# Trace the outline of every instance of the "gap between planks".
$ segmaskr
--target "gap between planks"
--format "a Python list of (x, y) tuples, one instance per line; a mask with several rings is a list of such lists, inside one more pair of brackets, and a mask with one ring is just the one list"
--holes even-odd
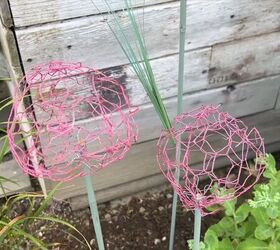
[[(133, 195), (141, 195), (145, 192), (150, 192), (162, 190), (166, 189), (169, 187), (171, 188), (170, 184), (166, 180), (161, 173), (154, 175), (123, 184), (103, 190), (97, 191), (96, 195), (98, 203), (102, 203), (111, 201), (115, 201), (120, 204), (120, 199), (129, 199)], [(86, 194), (81, 194), (66, 200), (70, 203), (72, 209), (75, 210), (83, 209), (88, 207), (88, 199)], [(280, 142), (266, 145), (266, 149), (270, 152), (275, 152), (280, 150)]]
[[(104, 194), (102, 197), (103, 201), (112, 197), (111, 193), (117, 186), (132, 182), (160, 173), (155, 157), (155, 153), (156, 149), (155, 145), (156, 141), (153, 140), (133, 146), (133, 147), (127, 156), (123, 161), (117, 162), (108, 168), (98, 172), (92, 177), (95, 189), (98, 193), (100, 190)], [(276, 133), (280, 128), (280, 110), (271, 110), (254, 115), (250, 115), (241, 119), (250, 127), (257, 127), (264, 138), (267, 145), (280, 143), (280, 134)], [(56, 195), (56, 198), (60, 199), (64, 199), (81, 195), (86, 193), (86, 190), (84, 186), (83, 180), (79, 178), (63, 185)], [(48, 187), (51, 188), (56, 184), (54, 182), (48, 181)], [(108, 189), (108, 193), (106, 195), (106, 189)]]
[[(63, 58), (66, 60), (80, 61), (89, 65), (95, 65), (96, 68), (106, 68), (125, 64), (127, 60), (119, 48), (110, 30), (100, 17), (91, 17), (83, 20), (67, 22), (26, 29), (16, 31), (25, 68), (27, 69), (44, 61), (57, 58)], [(187, 50), (210, 46), (238, 39), (241, 39), (279, 30), (279, 26), (278, 22), (280, 14), (280, 6), (275, 3), (275, 0), (269, 0), (269, 2), (259, 2), (257, 6), (254, 0), (240, 0), (240, 4), (236, 5), (236, 1), (226, 1), (210, 2), (205, 0), (202, 0), (190, 6), (188, 17), (188, 26), (186, 39)], [(146, 28), (149, 32), (146, 33), (146, 39), (151, 58), (160, 57), (178, 52), (178, 7), (178, 3), (172, 3), (158, 6), (152, 6), (147, 9), (146, 14)], [(235, 17), (231, 18), (232, 13), (235, 13)], [(38, 45), (34, 48), (34, 41)], [(205, 36), (201, 39), (202, 32)], [(72, 49), (67, 49), (70, 44)], [(269, 13), (264, 16), (263, 13)], [(223, 8), (224, 12), (220, 11)]]
[[(222, 104), (221, 109), (228, 112), (236, 117), (240, 117), (272, 109), (275, 107), (275, 103), (277, 98), (280, 84), (280, 76), (277, 76), (242, 84), (236, 85), (235, 89), (231, 90), (226, 87), (204, 91), (195, 94), (183, 96), (183, 106), (186, 107), (185, 112), (193, 109), (201, 105), (217, 105)], [(159, 136), (159, 131), (162, 127), (161, 123), (152, 105), (148, 105), (140, 106), (138, 114), (135, 117), (135, 122), (139, 128), (139, 136), (138, 143), (156, 138)], [(176, 97), (164, 101), (168, 113), (170, 116), (171, 120), (176, 116), (176, 104), (177, 100)], [(79, 121), (75, 124), (86, 128), (84, 129), (89, 129), (93, 127), (97, 127), (100, 120), (100, 118), (96, 118), (94, 119), (88, 119)], [(53, 146), (51, 152), (59, 152), (63, 153), (63, 148), (58, 144)], [(48, 167), (54, 156), (50, 153), (46, 155), (45, 162)], [(41, 137), (42, 147), (44, 149), (44, 143), (47, 143), (47, 137)], [(75, 143), (76, 137), (68, 138), (68, 143)], [(113, 118), (118, 120), (117, 114), (114, 114)], [(95, 150), (94, 145), (91, 145), (90, 150)], [(39, 118), (38, 113), (37, 118)]]

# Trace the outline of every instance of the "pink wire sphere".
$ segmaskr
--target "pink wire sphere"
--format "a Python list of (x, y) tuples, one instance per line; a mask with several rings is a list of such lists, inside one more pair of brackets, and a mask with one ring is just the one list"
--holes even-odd
[[(123, 158), (137, 138), (137, 129), (133, 119), (136, 109), (131, 107), (124, 87), (117, 81), (96, 70), (83, 66), (79, 63), (51, 62), (49, 64), (37, 66), (20, 81), (15, 92), (14, 101), (11, 114), (9, 118), (7, 132), (13, 155), (24, 172), (36, 177), (41, 177), (51, 179), (55, 181), (67, 181), (77, 177), (94, 173), (98, 170), (106, 167), (112, 163)], [(25, 149), (19, 146), (18, 142), (22, 136), (27, 145)]]
[[(190, 112), (182, 114), (176, 117), (173, 125), (170, 130), (166, 130), (162, 133), (157, 145), (157, 157), (160, 168), (164, 175), (169, 180), (179, 197), (184, 207), (191, 210), (200, 209), (202, 216), (211, 213), (207, 208), (239, 196), (251, 188), (259, 179), (264, 169), (264, 165), (260, 163), (260, 158), (265, 156), (264, 142), (260, 134), (256, 128), (249, 129), (242, 121), (235, 118), (224, 112), (220, 112), (217, 107), (209, 106), (203, 106)], [(180, 183), (177, 181), (175, 171), (178, 166), (182, 177)], [(216, 169), (219, 163), (227, 166), (225, 171)], [(247, 161), (248, 157), (253, 157), (259, 160), (251, 163)]]

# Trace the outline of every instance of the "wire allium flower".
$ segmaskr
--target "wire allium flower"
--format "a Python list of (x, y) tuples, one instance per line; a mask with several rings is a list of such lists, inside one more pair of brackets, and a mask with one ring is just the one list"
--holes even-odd
[[(209, 106), (202, 106), (202, 107), (187, 113), (177, 116), (171, 130), (165, 130), (158, 141), (157, 158), (161, 169), (166, 178), (170, 181), (185, 208), (193, 210), (198, 208), (203, 216), (209, 213), (206, 208), (237, 197), (251, 188), (259, 179), (264, 169), (264, 165), (257, 160), (253, 163), (248, 162), (247, 158), (250, 156), (258, 159), (265, 156), (264, 141), (256, 128), (250, 129), (241, 121), (224, 112), (220, 112), (217, 107)], [(178, 183), (174, 171), (177, 166), (181, 169), (182, 179), (182, 183)], [(219, 161), (228, 166), (225, 170), (217, 170), (216, 166)], [(200, 167), (194, 167), (190, 165), (196, 162), (202, 162)], [(201, 185), (207, 181), (207, 185)]]
[[(33, 176), (47, 178), (57, 181), (67, 181), (76, 177), (87, 175), (107, 166), (113, 162), (122, 159), (136, 139), (137, 131), (133, 118), (136, 109), (132, 108), (123, 86), (113, 79), (96, 70), (85, 67), (78, 63), (51, 62), (51, 63), (34, 68), (19, 84), (16, 89), (15, 98), (8, 124), (7, 132), (13, 154), (23, 171)], [(16, 144), (20, 134), (27, 141), (28, 147), (24, 150)], [(33, 164), (37, 165), (36, 169)]]

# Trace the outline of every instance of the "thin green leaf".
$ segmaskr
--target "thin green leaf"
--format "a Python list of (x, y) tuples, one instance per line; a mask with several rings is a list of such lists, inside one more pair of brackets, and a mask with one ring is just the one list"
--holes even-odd
[(7, 107), (11, 105), (12, 105), (12, 104), (14, 100), (10, 100), (8, 101), (4, 104), (0, 106), (0, 111), (1, 111)]
[(69, 223), (60, 219), (52, 217), (46, 216), (43, 217), (30, 217), (27, 219), (32, 219), (43, 220), (59, 223), (66, 226), (70, 228), (79, 234), (83, 239), (86, 243), (86, 244), (89, 248), (90, 250), (91, 248), (89, 243), (80, 231), (75, 227)]
[(246, 240), (242, 242), (238, 245), (237, 250), (263, 250), (267, 249), (268, 246), (267, 243), (264, 242), (256, 239), (246, 239)]
[(5, 188), (1, 182), (0, 183), (0, 188), (3, 194), (4, 194), (4, 197), (7, 201), (7, 196)]
[(136, 50), (131, 45), (132, 39), (125, 34), (125, 28), (123, 27), (119, 17), (111, 8), (107, 0), (104, 1), (108, 9), (109, 14), (112, 16), (112, 20), (108, 24), (120, 46), (124, 53), (128, 59), (133, 69), (143, 86), (155, 109), (158, 114), (161, 121), (164, 127), (168, 129), (171, 127), (171, 123), (165, 107), (156, 84), (154, 74), (149, 59), (144, 37), (141, 32), (135, 16), (134, 11), (131, 6), (132, 6), (131, 1), (125, 0), (126, 10), (127, 8), (128, 17), (133, 36), (135, 40), (135, 44)]
[(40, 206), (36, 211), (33, 216), (36, 217), (38, 217), (42, 212), (51, 202), (53, 198), (55, 193), (62, 184), (62, 182), (58, 183), (51, 191), (52, 192), (49, 192), (47, 196), (43, 201)]
[(23, 230), (20, 229), (16, 227), (14, 229), (13, 227), (13, 232), (15, 235), (22, 236), (31, 240), (32, 242), (43, 250), (48, 250), (48, 247), (40, 240), (32, 235), (28, 233)]
[(209, 228), (205, 234), (204, 238), (204, 242), (206, 245), (207, 246), (211, 247), (211, 249), (216, 249), (219, 243), (218, 237), (216, 233), (214, 233), (216, 232), (210, 229)]
[(0, 81), (8, 81), (12, 79), (8, 77), (0, 77)]
[[(7, 134), (6, 133), (6, 129), (0, 128), (0, 132)], [(2, 139), (1, 137), (0, 140)]]
[(248, 216), (251, 209), (251, 208), (248, 203), (245, 203), (243, 204), (237, 209), (235, 219), (236, 223), (240, 223), (244, 221)]
[(7, 136), (5, 136), (4, 140), (3, 138), (3, 142), (0, 152), (0, 163), (2, 162), (4, 157), (9, 151), (9, 141)]
[(0, 177), (0, 183), (7, 182), (8, 182), (18, 185), (18, 183), (8, 178), (1, 176)]
[(272, 237), (274, 233), (273, 229), (270, 225), (264, 224), (260, 225), (258, 225), (255, 230), (255, 237), (259, 240), (266, 240)]
[(0, 101), (0, 107), (2, 103), (5, 103), (12, 100), (12, 97), (8, 97)]
[(89, 246), (86, 244), (73, 234), (64, 230), (60, 230), (63, 232), (66, 234), (67, 234), (81, 244), (85, 246)]

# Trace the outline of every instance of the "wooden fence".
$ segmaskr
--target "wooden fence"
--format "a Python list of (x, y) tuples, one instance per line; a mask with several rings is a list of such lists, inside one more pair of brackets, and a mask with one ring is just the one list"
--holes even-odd
[[(259, 128), (266, 140), (267, 147), (272, 150), (280, 149), (280, 99), (279, 95), (280, 79), (280, 0), (213, 0), (189, 0), (187, 13), (186, 60), (186, 83), (184, 89), (184, 107), (188, 110), (202, 104), (222, 104), (222, 109), (238, 117), (242, 117), (248, 123)], [(140, 131), (140, 139), (130, 152), (127, 158), (93, 177), (93, 180), (99, 201), (105, 201), (165, 183), (155, 161), (155, 140), (159, 135), (161, 124), (143, 88), (131, 70), (126, 59), (105, 22), (106, 14), (99, 14), (89, 0), (39, 0), (35, 1), (23, 0), (9, 0), (10, 7), (13, 18), (13, 27), (18, 48), (18, 54), (24, 70), (29, 70), (32, 66), (51, 60), (78, 61), (95, 68), (105, 69), (119, 79), (128, 92), (131, 103), (139, 107), (140, 111), (136, 118)], [(158, 86), (171, 117), (176, 113), (177, 70), (178, 52), (179, 1), (147, 0), (145, 10), (145, 35)], [(58, 198), (70, 198), (77, 207), (86, 205), (85, 190), (82, 179), (68, 183), (58, 194)], [(124, 6), (121, 0), (112, 3), (112, 9), (121, 10)], [(143, 1), (134, 1), (140, 16), (143, 11), (142, 5)], [(102, 6), (102, 0), (93, 0), (101, 8), (101, 12), (105, 10)], [(93, 126), (95, 122), (86, 120), (87, 126)], [(126, 21), (127, 17), (124, 13), (122, 19)], [(50, 189), (54, 183), (48, 182)]]

